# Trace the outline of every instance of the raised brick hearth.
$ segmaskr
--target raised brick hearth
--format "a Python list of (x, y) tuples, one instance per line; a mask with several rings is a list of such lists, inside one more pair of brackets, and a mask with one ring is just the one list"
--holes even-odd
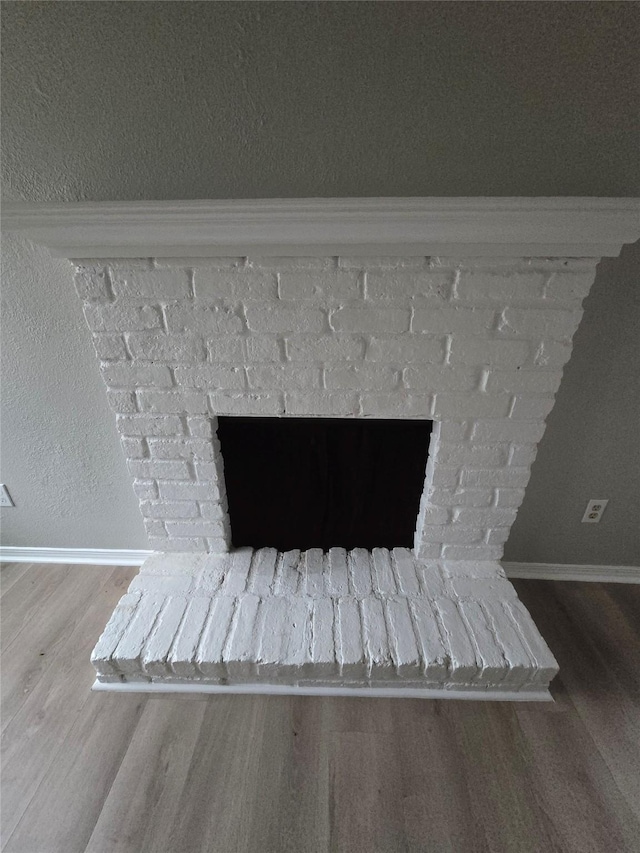
[[(153, 551), (115, 611), (93, 654), (99, 683), (108, 688), (343, 691), (543, 698), (558, 667), (499, 565), (571, 347), (600, 254), (618, 252), (620, 235), (629, 233), (628, 215), (606, 199), (598, 218), (578, 209), (572, 219), (551, 199), (548, 217), (535, 203), (524, 214), (516, 201), (469, 216), (470, 200), (442, 202), (440, 212), (420, 201), (349, 202), (290, 202), (222, 203), (217, 207), (188, 209), (189, 226), (180, 225), (179, 251), (169, 235), (183, 208), (168, 205), (149, 226), (143, 209), (98, 211), (84, 234), (80, 207), (68, 215), (81, 218), (49, 230), (68, 258), (78, 241), (85, 245), (74, 275)], [(221, 449), (216, 435), (217, 415), (234, 416), (430, 419), (433, 426), (412, 552), (405, 549), (275, 551), (232, 548)], [(116, 258), (127, 240), (127, 215), (146, 239), (133, 244), (173, 247), (146, 257)], [(219, 231), (208, 244), (203, 221)], [(415, 237), (420, 228), (436, 235), (432, 240)], [(440, 245), (450, 253), (419, 252)], [(105, 245), (91, 257), (86, 246)], [(240, 251), (220, 254), (232, 242)]]

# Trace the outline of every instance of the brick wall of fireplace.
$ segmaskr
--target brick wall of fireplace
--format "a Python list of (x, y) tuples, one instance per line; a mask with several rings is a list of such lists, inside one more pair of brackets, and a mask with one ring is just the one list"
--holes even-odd
[(295, 416), (434, 419), (434, 427), (415, 537), (415, 554), (422, 559), (473, 560), (499, 559), (522, 498), (536, 451), (581, 315), (581, 303), (594, 278), (596, 259), (543, 258), (455, 259), (415, 257), (391, 258), (239, 258), (82, 261), (76, 264), (76, 285), (92, 335), (152, 548), (157, 551), (224, 552), (231, 546), (222, 457), (216, 434), (216, 415)]

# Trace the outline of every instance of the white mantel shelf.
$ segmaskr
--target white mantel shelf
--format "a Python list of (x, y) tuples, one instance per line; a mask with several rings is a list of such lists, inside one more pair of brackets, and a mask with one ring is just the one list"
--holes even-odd
[(592, 257), (617, 256), (622, 245), (640, 238), (640, 200), (628, 198), (521, 198), (495, 197), (487, 198), (386, 198), (288, 199), (52, 203), (8, 203), (3, 204), (2, 229), (20, 232), (36, 243), (47, 246), (54, 256), (71, 258), (160, 257), (213, 257), (250, 254), (266, 256), (339, 255), (454, 255), (458, 257), (504, 256), (509, 257)]

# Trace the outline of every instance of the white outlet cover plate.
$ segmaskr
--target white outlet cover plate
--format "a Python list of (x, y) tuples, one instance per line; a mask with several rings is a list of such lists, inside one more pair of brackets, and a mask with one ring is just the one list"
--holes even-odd
[(605, 509), (608, 503), (608, 499), (591, 499), (588, 503), (584, 514), (582, 518), (582, 523), (598, 523), (601, 519)]
[(9, 493), (5, 484), (0, 484), (0, 506), (5, 507), (13, 507), (14, 503)]

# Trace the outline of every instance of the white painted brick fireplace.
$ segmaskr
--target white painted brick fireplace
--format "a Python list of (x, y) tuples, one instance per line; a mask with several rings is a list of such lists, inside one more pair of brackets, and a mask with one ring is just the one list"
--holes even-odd
[[(633, 206), (613, 200), (450, 200), (380, 200), (72, 206), (13, 214), (26, 233), (75, 261), (75, 277), (154, 556), (149, 558), (116, 609), (92, 656), (100, 686), (113, 689), (253, 690), (524, 699), (543, 698), (558, 666), (498, 563), (527, 484), (532, 466), (600, 255), (617, 253), (623, 241), (634, 238)], [(217, 416), (427, 419), (434, 420), (413, 549), (310, 549), (304, 552), (232, 547)]]

